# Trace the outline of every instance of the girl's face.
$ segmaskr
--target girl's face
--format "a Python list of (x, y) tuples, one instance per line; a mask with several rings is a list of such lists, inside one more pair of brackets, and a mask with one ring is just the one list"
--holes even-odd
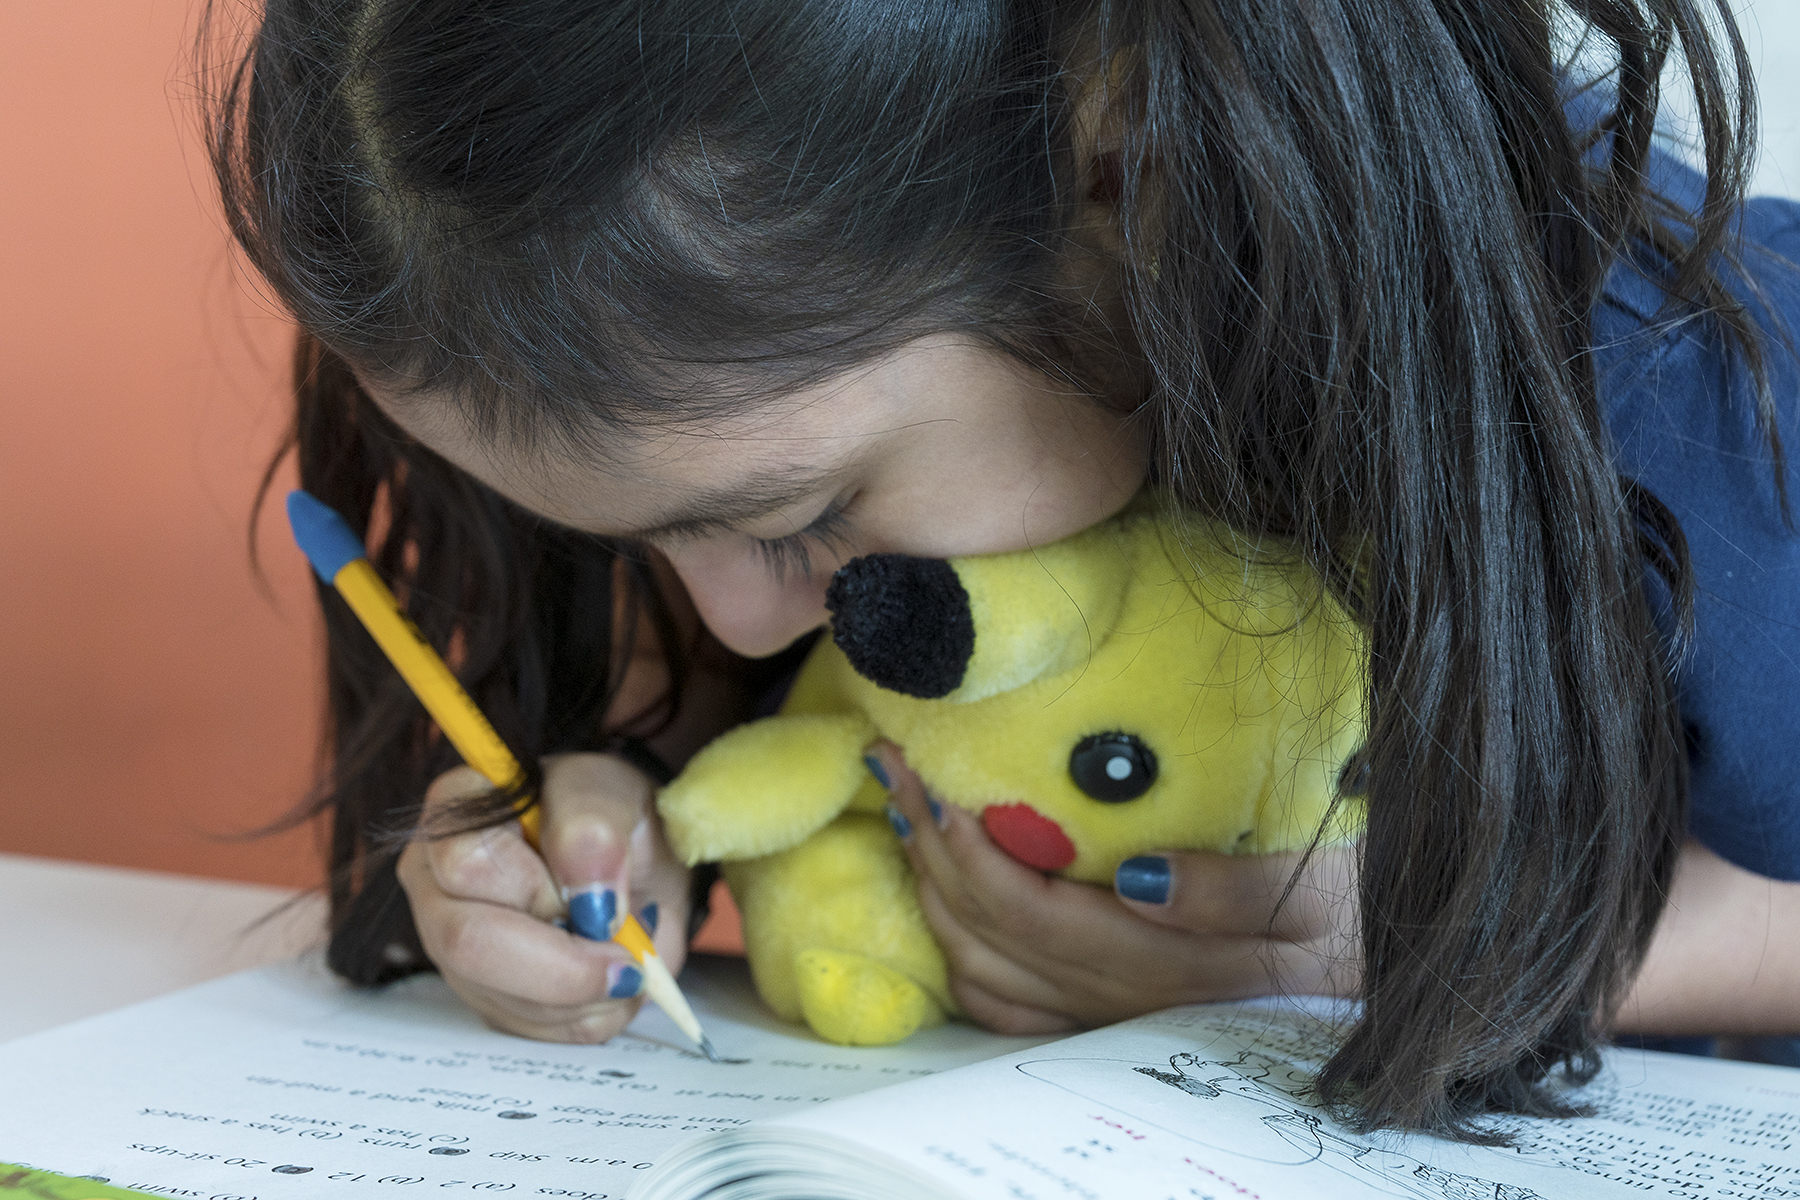
[(934, 334), (819, 386), (756, 405), (740, 415), (620, 440), (602, 463), (555, 452), (525, 452), (481, 440), (451, 404), (368, 389), (378, 405), (419, 441), (516, 503), (561, 524), (590, 533), (641, 540), (667, 557), (709, 629), (728, 649), (753, 658), (775, 653), (825, 621), (824, 592), (832, 573), (850, 558), (878, 551), (936, 557), (1015, 550), (1060, 539), (1114, 514), (1137, 492), (1145, 477), (1149, 454), (1141, 427), (989, 347), (950, 335)]

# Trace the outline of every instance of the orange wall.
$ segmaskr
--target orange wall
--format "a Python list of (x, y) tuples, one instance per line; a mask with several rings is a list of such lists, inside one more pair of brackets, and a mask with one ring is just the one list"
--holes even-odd
[(246, 560), (245, 531), (253, 483), (285, 420), (282, 385), (288, 326), (242, 289), (212, 200), (184, 81), (190, 7), (185, 0), (9, 0), (0, 45), (0, 818), (0, 850), (284, 884), (312, 884), (319, 874), (310, 831), (247, 843), (226, 840), (283, 813), (304, 791), (316, 730), (315, 626), (304, 575), (277, 506), (262, 538), (274, 599), (259, 594)]

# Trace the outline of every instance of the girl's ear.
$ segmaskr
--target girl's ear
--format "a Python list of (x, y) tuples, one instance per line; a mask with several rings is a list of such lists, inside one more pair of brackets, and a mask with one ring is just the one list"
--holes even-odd
[(1095, 231), (1109, 231), (1113, 240), (1118, 238), (1119, 210), (1124, 194), (1124, 156), (1126, 124), (1133, 109), (1142, 107), (1133, 103), (1129, 51), (1114, 52), (1103, 65), (1097, 60), (1086, 73), (1077, 73), (1071, 117), (1071, 147), (1077, 170), (1077, 193), (1080, 197), (1077, 224)]
[(1123, 195), (1123, 155), (1121, 150), (1111, 150), (1098, 153), (1091, 159), (1089, 168), (1084, 177), (1086, 185), (1084, 195), (1086, 204), (1109, 207), (1116, 212)]

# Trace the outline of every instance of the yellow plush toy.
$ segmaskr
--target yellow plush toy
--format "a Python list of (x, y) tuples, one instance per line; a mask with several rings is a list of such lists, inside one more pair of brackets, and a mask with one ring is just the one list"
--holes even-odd
[[(831, 583), (832, 636), (810, 653), (780, 714), (733, 730), (703, 749), (658, 798), (673, 847), (689, 863), (719, 861), (742, 914), (746, 951), (757, 988), (775, 1011), (838, 1044), (889, 1044), (956, 1013), (943, 957), (922, 917), (910, 868), (884, 814), (885, 794), (864, 768), (864, 748), (879, 736), (894, 740), (934, 796), (979, 815), (990, 838), (1023, 863), (1073, 879), (1109, 884), (1120, 861), (1150, 850), (1278, 851), (1310, 845), (1332, 805), (1363, 732), (1364, 652), (1360, 633), (1306, 571), (1254, 562), (1229, 550), (1231, 534), (1196, 519), (1174, 519), (1153, 499), (1065, 541), (1021, 552), (947, 560), (876, 554), (847, 563)], [(1327, 842), (1354, 835), (1362, 815), (1354, 800), (1340, 807)]]

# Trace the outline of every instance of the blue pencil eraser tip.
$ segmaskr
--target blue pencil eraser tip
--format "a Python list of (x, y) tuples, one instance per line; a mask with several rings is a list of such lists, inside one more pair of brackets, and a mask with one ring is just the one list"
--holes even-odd
[(292, 531), (296, 541), (321, 579), (330, 585), (345, 565), (366, 554), (364, 544), (337, 512), (304, 490), (297, 489), (288, 493), (286, 505)]

